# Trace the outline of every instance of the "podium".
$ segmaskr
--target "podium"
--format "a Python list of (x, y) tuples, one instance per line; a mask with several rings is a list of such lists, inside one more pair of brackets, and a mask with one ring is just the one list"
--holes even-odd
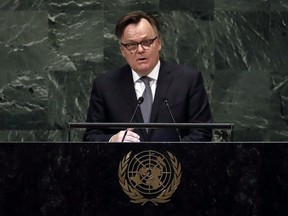
[(63, 142), (23, 143), (12, 142), (8, 143), (0, 143), (0, 216), (42, 216), (53, 216), (57, 215), (66, 216), (87, 216), (94, 215), (101, 216), (124, 215), (178, 216), (205, 215), (209, 216), (224, 215), (234, 216), (263, 215), (286, 215), (288, 211), (288, 142), (230, 142), (184, 143), (178, 142), (156, 143), (101, 143)]

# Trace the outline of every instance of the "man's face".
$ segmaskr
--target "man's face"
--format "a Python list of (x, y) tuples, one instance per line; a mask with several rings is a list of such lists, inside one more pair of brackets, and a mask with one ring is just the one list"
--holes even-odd
[[(159, 59), (159, 52), (161, 48), (161, 40), (157, 37), (157, 39), (153, 41), (151, 45), (147, 47), (148, 46), (142, 46), (140, 43), (135, 51), (130, 51), (126, 49), (123, 45), (120, 45), (121, 52), (123, 56), (132, 69), (137, 72), (141, 76), (145, 76), (149, 74), (156, 65)], [(139, 43), (146, 40), (153, 39), (157, 36), (158, 36), (154, 30), (149, 22), (145, 19), (141, 19), (138, 24), (131, 24), (126, 27), (122, 36), (121, 41), (123, 44), (134, 43)]]

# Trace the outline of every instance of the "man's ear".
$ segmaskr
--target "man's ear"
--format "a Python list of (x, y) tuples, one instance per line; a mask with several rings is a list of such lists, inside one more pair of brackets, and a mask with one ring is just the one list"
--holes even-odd
[(160, 51), (162, 47), (162, 41), (160, 40), (157, 41), (158, 45), (158, 50)]

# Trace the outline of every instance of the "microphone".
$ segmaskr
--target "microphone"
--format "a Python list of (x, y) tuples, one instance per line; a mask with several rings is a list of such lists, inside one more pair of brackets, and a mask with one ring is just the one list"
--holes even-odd
[[(170, 107), (168, 103), (168, 101), (169, 100), (165, 99), (164, 102), (166, 105), (170, 116), (174, 124), (175, 123), (176, 123), (172, 113)], [(175, 128), (178, 135), (179, 141), (181, 141), (182, 137), (181, 139), (181, 135), (178, 128)]]
[[(142, 96), (140, 97), (139, 97), (137, 101), (137, 105), (133, 114), (131, 118), (129, 123), (132, 123), (133, 120), (136, 114), (136, 113), (138, 110), (141, 104), (143, 103), (144, 99)], [(128, 130), (128, 127), (125, 131), (122, 139), (121, 142), (123, 142), (127, 134)]]

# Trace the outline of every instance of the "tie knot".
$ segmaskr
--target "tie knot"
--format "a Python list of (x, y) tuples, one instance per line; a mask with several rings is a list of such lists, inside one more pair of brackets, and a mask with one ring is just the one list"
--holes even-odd
[(142, 76), (144, 77), (139, 78), (144, 82), (145, 86), (150, 86), (150, 78), (146, 76)]

